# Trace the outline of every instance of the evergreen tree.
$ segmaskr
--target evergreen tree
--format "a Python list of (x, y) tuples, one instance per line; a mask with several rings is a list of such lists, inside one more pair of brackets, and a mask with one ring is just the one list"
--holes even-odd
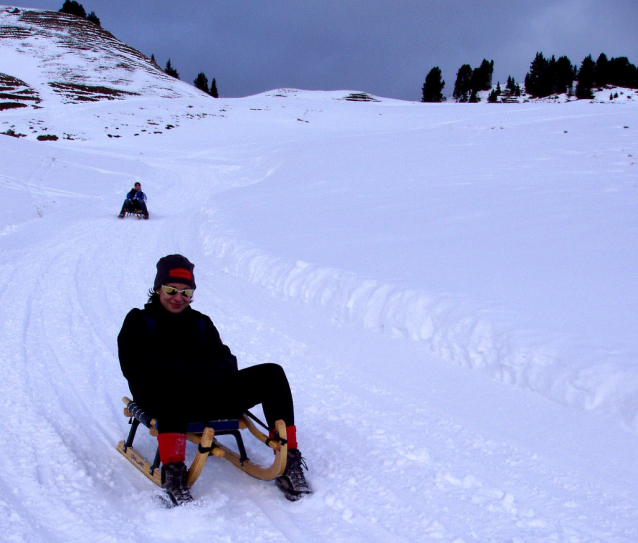
[(637, 87), (638, 89), (638, 70), (636, 66), (632, 64), (629, 64), (628, 77), (628, 87), (636, 89)]
[(638, 88), (638, 72), (635, 66), (629, 62), (628, 57), (619, 57), (617, 58), (612, 58), (609, 62), (609, 83), (618, 86), (633, 88)]
[(548, 61), (547, 70), (544, 76), (548, 90), (550, 91), (550, 94), (558, 93), (557, 78), (557, 62), (554, 55), (552, 55), (552, 58)]
[(459, 102), (467, 102), (471, 93), (472, 87), (472, 70), (471, 65), (465, 64), (458, 70), (453, 93), (453, 97)]
[(97, 16), (94, 11), (92, 11), (86, 16), (87, 20), (97, 25), (97, 26), (101, 26), (100, 21), (100, 20)]
[(514, 96), (518, 97), (521, 96), (521, 91), (520, 87), (516, 82), (514, 77), (508, 76), (507, 85), (506, 83), (506, 88), (509, 93), (510, 96)]
[(87, 15), (85, 10), (82, 5), (75, 0), (65, 0), (63, 5), (59, 12), (75, 15), (85, 19)]
[(445, 101), (445, 97), (443, 96), (442, 91), (445, 85), (445, 81), (442, 78), (442, 73), (439, 67), (433, 67), (427, 75), (422, 90), (422, 102), (440, 102)]
[(475, 68), (472, 72), (470, 83), (472, 94), (476, 94), (477, 91), (481, 89), (482, 85), (483, 74), (479, 70), (479, 68)]
[(594, 80), (596, 85), (601, 87), (606, 85), (609, 83), (610, 75), (609, 73), (610, 69), (610, 64), (607, 57), (604, 53), (601, 53), (596, 61), (595, 72)]
[(592, 89), (594, 85), (594, 80), (596, 64), (594, 62), (590, 54), (582, 62), (578, 74), (578, 83), (576, 89), (576, 97), (579, 99), (590, 99), (594, 97)]
[(549, 71), (549, 63), (542, 53), (537, 52), (536, 56), (530, 67), (530, 71), (526, 74), (525, 83), (526, 92), (535, 97), (544, 97), (549, 96), (552, 92), (552, 83)]
[(484, 58), (481, 64), (478, 68), (473, 70), (470, 65), (466, 64), (461, 67), (457, 73), (453, 96), (458, 102), (476, 102), (480, 101), (478, 94), (479, 91), (483, 91), (490, 90), (492, 86), (492, 78), (494, 65), (494, 61), (488, 61)]
[(492, 78), (494, 65), (494, 61), (489, 62), (484, 58), (480, 66), (480, 67), (473, 70), (471, 82), (472, 90), (476, 92), (490, 90), (492, 86)]
[(210, 89), (210, 95), (214, 98), (219, 98), (216, 82), (215, 78), (213, 78)]
[(555, 93), (568, 93), (570, 88), (572, 87), (576, 72), (576, 68), (572, 64), (568, 57), (562, 55), (556, 63), (555, 84)]
[(65, 0), (63, 5), (59, 12), (71, 14), (85, 19), (97, 25), (97, 26), (101, 26), (100, 21), (94, 11), (93, 11), (87, 15), (84, 7), (75, 0)]
[(195, 87), (199, 89), (208, 94), (209, 93), (208, 84), (208, 80), (204, 73), (200, 72), (194, 82)]
[(170, 59), (167, 62), (165, 70), (164, 70), (166, 74), (175, 78), (179, 79), (179, 75), (176, 69), (172, 67)]

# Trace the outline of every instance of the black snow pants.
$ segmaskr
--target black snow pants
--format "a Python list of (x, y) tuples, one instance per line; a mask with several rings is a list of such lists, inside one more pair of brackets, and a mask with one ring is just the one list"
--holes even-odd
[(268, 426), (272, 429), (277, 420), (283, 420), (287, 426), (294, 425), (294, 409), (292, 396), (288, 380), (282, 367), (272, 363), (266, 363), (239, 370), (228, 377), (221, 386), (216, 387), (216, 391), (208, 395), (201, 393), (189, 398), (187, 402), (177, 402), (158, 417), (158, 433), (186, 433), (187, 423), (221, 419), (238, 418), (247, 410), (261, 403)]
[(120, 213), (122, 214), (126, 211), (131, 212), (135, 212), (136, 209), (139, 209), (144, 215), (148, 215), (146, 203), (144, 200), (136, 199), (138, 200), (132, 200), (126, 199), (124, 202)]

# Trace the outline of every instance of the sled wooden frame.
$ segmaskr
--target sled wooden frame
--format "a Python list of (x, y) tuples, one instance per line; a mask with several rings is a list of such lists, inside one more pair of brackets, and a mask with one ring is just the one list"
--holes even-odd
[(125, 210), (125, 214), (124, 217), (126, 217), (131, 216), (129, 215), (135, 216), (139, 219), (142, 219), (144, 215), (143, 211), (140, 209), (136, 209), (132, 211), (129, 210)]
[[(279, 419), (275, 424), (276, 438), (272, 438), (260, 431), (249, 417), (243, 414), (238, 420), (210, 421), (206, 423), (196, 424), (197, 430), (186, 434), (187, 440), (199, 446), (198, 450), (188, 470), (187, 486), (192, 486), (198, 478), (209, 456), (224, 458), (243, 471), (258, 479), (270, 481), (283, 474), (287, 457), (287, 437), (285, 423)], [(156, 420), (149, 417), (128, 398), (121, 398), (125, 404), (124, 415), (129, 418), (132, 426), (127, 440), (118, 442), (117, 450), (148, 478), (161, 487), (161, 474), (158, 448), (154, 462), (150, 462), (132, 446), (136, 431), (140, 423), (149, 428), (150, 434), (157, 437)], [(239, 430), (246, 429), (259, 440), (274, 450), (274, 462), (270, 467), (264, 467), (248, 460)], [(211, 426), (218, 426), (217, 435), (233, 435), (237, 442), (239, 453), (218, 442), (215, 438), (216, 430)]]

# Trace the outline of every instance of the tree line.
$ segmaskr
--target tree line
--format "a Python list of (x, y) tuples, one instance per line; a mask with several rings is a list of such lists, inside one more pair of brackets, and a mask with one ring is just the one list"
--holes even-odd
[[(66, 0), (59, 12), (65, 13), (77, 16), (87, 20), (101, 27), (100, 21), (94, 11), (87, 14), (83, 6), (75, 0)], [(204, 73), (200, 72), (193, 83), (195, 87), (215, 98), (219, 97), (217, 89), (216, 79), (214, 77), (209, 88), (208, 83), (208, 79)], [(172, 66), (169, 58), (163, 71), (168, 75), (180, 79), (177, 70)], [(153, 53), (150, 60), (157, 65)]]
[[(213, 78), (210, 87), (208, 85), (208, 79), (204, 73), (200, 72), (193, 82), (195, 87), (215, 98), (219, 97), (215, 78)], [(171, 64), (170, 58), (168, 60), (164, 72), (168, 75), (180, 80), (179, 74), (175, 68)], [(156, 63), (154, 56), (153, 54), (151, 57), (152, 62)]]
[(83, 6), (74, 0), (65, 0), (63, 5), (59, 12), (65, 13), (77, 16), (87, 20), (97, 25), (97, 26), (101, 26), (100, 21), (94, 11), (91, 11), (88, 16)]
[[(542, 52), (537, 52), (524, 81), (525, 92), (533, 97), (540, 98), (563, 93), (581, 99), (592, 99), (594, 89), (610, 85), (619, 87), (638, 88), (638, 69), (625, 57), (609, 58), (602, 52), (595, 62), (590, 54), (581, 63), (580, 67), (574, 66), (567, 56), (545, 58)], [(479, 102), (479, 91), (490, 91), (487, 101), (494, 102), (498, 101), (499, 96), (512, 97), (521, 96), (521, 86), (509, 75), (504, 91), (498, 82), (496, 88), (492, 88), (494, 61), (483, 60), (479, 67), (473, 69), (469, 64), (463, 64), (457, 73), (453, 91), (453, 98), (458, 102)], [(447, 100), (442, 92), (445, 85), (440, 68), (436, 65), (427, 75), (422, 88), (422, 102), (441, 102)], [(87, 14), (83, 6), (75, 0), (65, 0), (60, 12), (71, 14), (85, 19), (100, 27), (100, 21), (94, 11)], [(208, 79), (204, 73), (200, 72), (193, 82), (195, 87), (215, 98), (219, 97), (215, 78), (213, 78), (209, 88)], [(173, 66), (169, 58), (163, 72), (180, 80), (179, 74)], [(157, 65), (153, 54), (150, 60)]]
[[(573, 65), (567, 56), (546, 58), (538, 51), (524, 80), (525, 92), (533, 97), (538, 98), (564, 93), (579, 99), (590, 99), (594, 97), (594, 89), (609, 86), (632, 88), (638, 88), (638, 69), (625, 57), (609, 58), (602, 52), (595, 62), (590, 54), (581, 62), (580, 67)], [(521, 89), (513, 77), (509, 75), (505, 90), (501, 89), (500, 81), (493, 90), (492, 81), (494, 62), (484, 59), (479, 67), (473, 69), (467, 64), (462, 65), (457, 74), (452, 97), (458, 102), (479, 102), (478, 92), (490, 90), (488, 101), (496, 102), (499, 96), (521, 96)], [(442, 92), (445, 85), (440, 68), (436, 65), (427, 75), (422, 88), (422, 102), (441, 102), (446, 100)]]

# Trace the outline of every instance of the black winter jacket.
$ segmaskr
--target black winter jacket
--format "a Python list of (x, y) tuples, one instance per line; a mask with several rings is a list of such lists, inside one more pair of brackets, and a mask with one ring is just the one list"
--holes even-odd
[(144, 310), (134, 309), (127, 314), (118, 337), (118, 351), (122, 371), (128, 382), (134, 400), (151, 416), (158, 417), (179, 405), (183, 406), (202, 396), (209, 398), (224, 385), (225, 378), (237, 370), (237, 360), (228, 347), (222, 343), (219, 333), (209, 317), (189, 307), (177, 314), (170, 313), (158, 301), (144, 305)]

